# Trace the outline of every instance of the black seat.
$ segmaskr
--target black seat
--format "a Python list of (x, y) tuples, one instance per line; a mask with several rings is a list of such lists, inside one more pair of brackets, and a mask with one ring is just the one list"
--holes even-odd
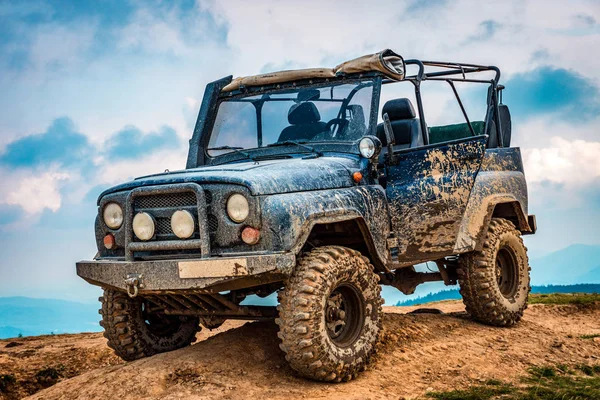
[[(423, 145), (423, 138), (419, 119), (415, 117), (417, 116), (410, 100), (405, 98), (391, 100), (385, 103), (382, 112), (384, 114), (388, 113), (395, 141), (394, 149), (400, 149), (417, 147)], [(384, 128), (383, 123), (377, 125), (377, 136), (381, 140), (383, 147), (382, 155), (386, 153), (387, 139)]]
[(277, 142), (281, 142), (289, 140), (304, 141), (310, 140), (325, 130), (326, 123), (321, 121), (320, 113), (314, 103), (310, 102), (303, 102), (298, 104), (294, 104), (290, 109), (288, 113), (288, 121), (291, 125), (285, 128), (284, 128), (279, 137)]

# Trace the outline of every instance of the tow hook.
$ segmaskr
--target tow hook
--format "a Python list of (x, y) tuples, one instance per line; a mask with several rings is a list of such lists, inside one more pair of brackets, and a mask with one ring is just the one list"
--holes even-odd
[(125, 278), (125, 283), (127, 287), (127, 293), (129, 297), (134, 298), (138, 295), (139, 289), (143, 288), (142, 278), (142, 274), (128, 274), (126, 280)]

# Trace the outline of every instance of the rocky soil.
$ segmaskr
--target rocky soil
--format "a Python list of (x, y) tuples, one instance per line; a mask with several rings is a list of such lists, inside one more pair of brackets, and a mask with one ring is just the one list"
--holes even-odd
[(600, 333), (600, 305), (533, 305), (527, 310), (523, 321), (515, 328), (492, 328), (469, 320), (461, 303), (452, 301), (428, 305), (426, 310), (415, 307), (385, 307), (384, 334), (371, 367), (355, 381), (339, 384), (327, 384), (308, 381), (296, 375), (287, 365), (278, 345), (275, 323), (269, 322), (228, 322), (216, 331), (200, 331), (197, 343), (188, 348), (128, 363), (123, 362), (113, 355), (100, 334), (59, 335), (7, 340), (0, 341), (0, 399), (15, 399), (30, 395), (32, 399), (91, 399), (108, 398), (131, 399), (228, 399), (269, 398), (289, 400), (293, 398), (328, 399), (406, 399), (427, 398), (427, 392), (460, 388), (491, 379), (516, 382), (530, 366), (553, 364), (600, 364), (600, 341), (592, 336)]

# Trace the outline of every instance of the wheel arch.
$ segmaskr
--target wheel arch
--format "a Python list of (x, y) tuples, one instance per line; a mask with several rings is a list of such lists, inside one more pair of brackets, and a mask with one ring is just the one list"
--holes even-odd
[[(311, 248), (326, 245), (338, 245), (348, 247), (359, 251), (369, 258), (377, 271), (385, 272), (389, 272), (384, 259), (378, 250), (375, 240), (367, 222), (362, 215), (355, 211), (350, 211), (344, 215), (314, 216), (309, 218), (302, 227), (301, 232), (293, 251), (298, 254)], [(314, 245), (315, 240), (318, 244)], [(379, 238), (381, 241), (385, 238)]]
[(479, 251), (483, 248), (486, 233), (493, 218), (502, 218), (508, 220), (514, 224), (517, 229), (522, 233), (530, 233), (532, 230), (528, 222), (528, 215), (524, 212), (520, 202), (516, 200), (498, 200), (497, 202), (493, 202), (488, 205), (488, 209), (483, 223), (477, 236), (475, 249)]

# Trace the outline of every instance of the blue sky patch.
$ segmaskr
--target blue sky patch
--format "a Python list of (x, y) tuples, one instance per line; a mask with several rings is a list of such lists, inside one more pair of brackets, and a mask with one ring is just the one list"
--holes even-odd
[(593, 82), (574, 71), (565, 69), (557, 69), (545, 66), (526, 73), (514, 75), (510, 80), (506, 81), (506, 89), (503, 94), (503, 100), (511, 109), (512, 115), (523, 116), (535, 116), (540, 114), (559, 113), (560, 118), (574, 122), (581, 121), (586, 121), (597, 116), (600, 111), (600, 94), (599, 89)]
[(74, 123), (67, 117), (62, 117), (54, 120), (46, 132), (39, 134), (29, 135), (8, 144), (4, 152), (0, 156), (0, 164), (12, 167), (34, 167), (56, 163), (67, 166), (77, 164), (92, 155), (92, 148), (86, 136), (76, 130)]
[(140, 130), (133, 126), (129, 126), (118, 132), (107, 140), (107, 145), (105, 152), (108, 159), (115, 160), (132, 159), (149, 154), (155, 151), (165, 149), (175, 149), (179, 147), (180, 142), (175, 130), (169, 127), (163, 127), (157, 132), (153, 132), (145, 134)]

